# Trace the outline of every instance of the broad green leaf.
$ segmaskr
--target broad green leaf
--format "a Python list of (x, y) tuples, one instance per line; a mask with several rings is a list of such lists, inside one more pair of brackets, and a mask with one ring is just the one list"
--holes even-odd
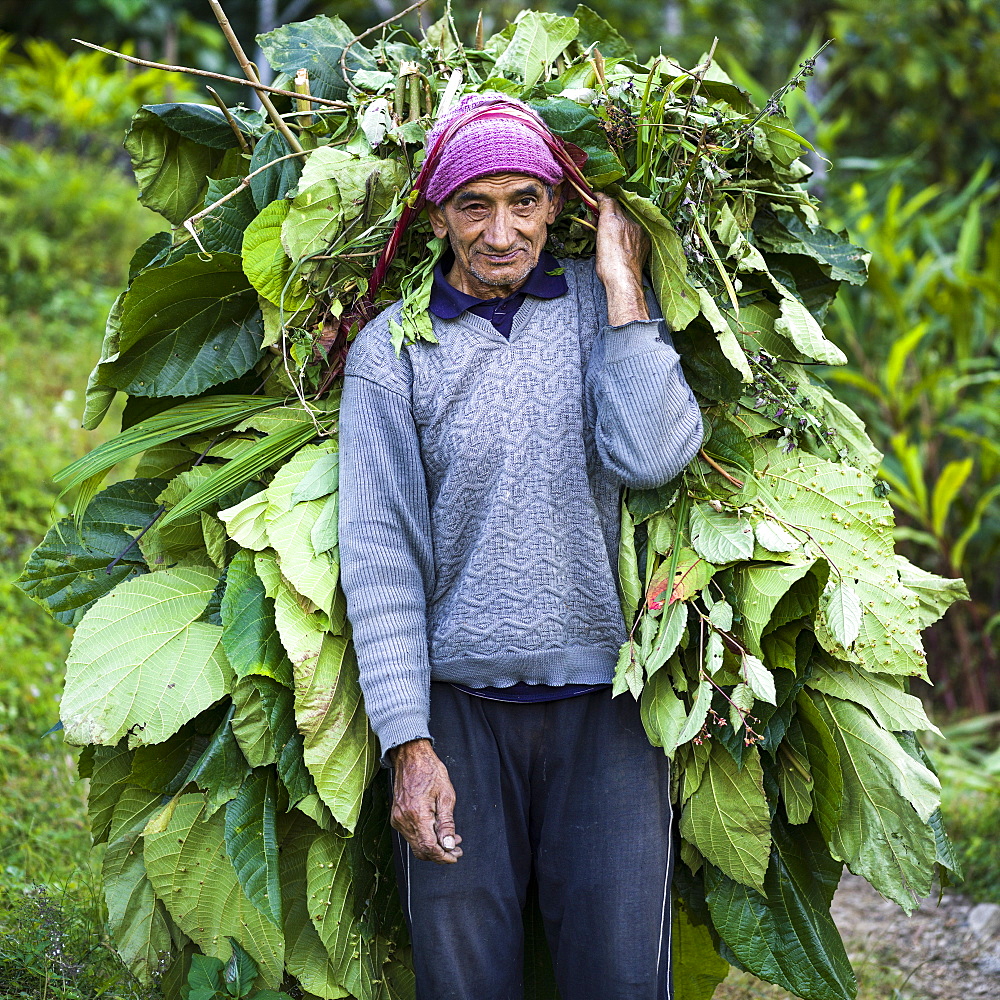
[(255, 556), (255, 571), (264, 583), (266, 595), (275, 601), (275, 622), (285, 650), (294, 667), (307, 663), (314, 664), (319, 655), (324, 636), (331, 625), (329, 619), (323, 612), (309, 610), (303, 606), (304, 602), (280, 571), (276, 556), (272, 550), (264, 550)]
[(339, 475), (339, 451), (327, 451), (315, 458), (313, 463), (306, 471), (293, 490), (289, 498), (289, 503), (293, 505), (300, 502), (321, 499), (336, 491), (338, 487)]
[(134, 396), (193, 396), (214, 385), (237, 378), (247, 372), (258, 360), (263, 330), (257, 299), (242, 270), (239, 256), (216, 252), (209, 261), (191, 253), (176, 263), (144, 272), (135, 279), (124, 300), (120, 322), (119, 355), (116, 361), (99, 366), (97, 384), (123, 390)]
[(687, 601), (701, 592), (711, 579), (715, 572), (715, 566), (690, 549), (683, 547), (679, 550), (672, 586), (669, 586), (670, 560), (665, 560), (660, 569), (653, 577), (647, 590), (647, 602), (675, 601)]
[(218, 1000), (218, 991), (224, 989), (222, 979), (224, 965), (223, 961), (217, 958), (195, 953), (192, 957), (190, 970), (187, 981), (189, 989), (187, 1000)]
[[(349, 994), (339, 983), (338, 972), (310, 918), (308, 887), (308, 861), (309, 849), (322, 832), (311, 820), (297, 814), (282, 839), (279, 861), (284, 907), (283, 929), (286, 948), (285, 962), (288, 971), (298, 979), (302, 988), (317, 996), (328, 998), (344, 998)], [(315, 919), (322, 919), (318, 910)]]
[(310, 540), (313, 550), (317, 555), (328, 554), (333, 561), (335, 565), (339, 564), (339, 537), (338, 532), (339, 510), (339, 494), (334, 494), (322, 500), (322, 507), (319, 516), (314, 522), (310, 532)]
[(763, 775), (758, 750), (754, 747), (744, 758), (743, 767), (739, 767), (725, 748), (713, 740), (711, 753), (699, 786), (685, 806), (681, 816), (680, 834), (698, 849), (705, 858), (737, 882), (754, 887), (763, 892), (763, 882), (770, 850), (770, 815), (763, 788)]
[(802, 547), (802, 543), (776, 522), (769, 519), (765, 519), (757, 523), (754, 530), (757, 541), (761, 546), (771, 552), (778, 553), (792, 552)]
[(312, 530), (323, 513), (325, 504), (321, 499), (292, 503), (292, 497), (303, 476), (309, 472), (316, 460), (330, 452), (326, 445), (308, 445), (301, 448), (279, 469), (267, 491), (269, 505), (264, 515), (268, 539), (278, 555), (282, 573), (295, 589), (327, 614), (331, 612), (336, 593), (339, 567), (326, 552), (317, 552), (312, 543)]
[(670, 938), (672, 960), (673, 993), (672, 1000), (712, 1000), (717, 987), (727, 976), (730, 970), (729, 962), (719, 956), (708, 927), (703, 923), (696, 923), (682, 902), (673, 907), (673, 931)]
[(803, 254), (817, 260), (833, 280), (863, 285), (867, 278), (866, 253), (859, 247), (852, 245), (846, 238), (820, 226), (813, 226), (801, 220), (791, 211), (759, 213), (754, 221), (755, 240), (764, 248), (787, 254)]
[(724, 643), (719, 633), (711, 629), (705, 644), (705, 671), (709, 676), (713, 676), (722, 668), (724, 657)]
[[(244, 232), (257, 213), (249, 188), (244, 187), (203, 219), (200, 237), (203, 246), (208, 253), (225, 252), (237, 255), (241, 253)], [(210, 179), (205, 201), (207, 208), (236, 189), (243, 182), (241, 177), (231, 177), (216, 181)]]
[(841, 768), (840, 752), (829, 727), (811, 699), (802, 694), (797, 699), (797, 713), (793, 721), (797, 721), (800, 727), (813, 780), (813, 795), (814, 815), (825, 839), (829, 842), (833, 839), (843, 811), (845, 773)]
[(260, 551), (269, 547), (264, 516), (269, 504), (266, 490), (262, 490), (236, 505), (219, 512), (219, 518), (225, 524), (228, 533), (242, 548), (256, 551)]
[(580, 45), (586, 48), (596, 44), (602, 55), (607, 59), (635, 59), (635, 53), (632, 47), (610, 23), (588, 7), (581, 4), (574, 9), (572, 17), (579, 23), (579, 34), (576, 39)]
[(579, 32), (579, 23), (573, 18), (547, 13), (528, 11), (517, 22), (514, 33), (509, 43), (497, 60), (493, 72), (523, 82), (525, 92), (530, 90), (554, 61), (576, 37)]
[(147, 567), (141, 553), (134, 545), (134, 533), (147, 527), (159, 509), (156, 499), (167, 483), (162, 479), (134, 479), (114, 484), (90, 501), (79, 527), (68, 517), (62, 519), (48, 531), (44, 539), (32, 553), (17, 581), (19, 587), (34, 600), (47, 608), (56, 619), (67, 625), (76, 625), (97, 600), (110, 592), (124, 581), (146, 572)]
[(302, 168), (303, 157), (295, 157), (282, 159), (293, 152), (283, 136), (276, 130), (269, 131), (255, 144), (249, 166), (251, 174), (270, 163), (275, 164), (250, 179), (250, 188), (256, 207), (261, 210), (271, 203), (284, 200), (289, 190), (295, 187)]
[(345, 830), (353, 831), (358, 820), (363, 793), (378, 765), (378, 751), (364, 709), (353, 648), (345, 637), (324, 635), (318, 658), (295, 664), (295, 715), (298, 728), (304, 738), (303, 755), (321, 798)]
[(945, 578), (926, 571), (912, 564), (904, 557), (897, 554), (895, 560), (900, 576), (900, 581), (910, 594), (914, 596), (917, 607), (913, 608), (920, 623), (921, 628), (925, 628), (938, 620), (955, 600), (969, 600), (968, 590), (963, 580)]
[(690, 511), (690, 527), (692, 546), (701, 557), (713, 564), (723, 564), (752, 558), (754, 542), (753, 527), (747, 519), (739, 516), (716, 511), (706, 503), (694, 503)]
[(616, 697), (626, 691), (630, 692), (634, 698), (639, 699), (643, 686), (643, 672), (639, 646), (632, 639), (627, 639), (622, 645), (619, 650), (612, 686), (612, 696)]
[(621, 187), (617, 192), (617, 196), (649, 234), (651, 242), (651, 274), (657, 300), (672, 332), (685, 329), (700, 311), (700, 303), (697, 291), (687, 276), (687, 266), (680, 238), (667, 218), (648, 200)]
[(841, 669), (833, 669), (820, 661), (815, 672), (809, 678), (806, 683), (808, 687), (842, 700), (851, 701), (866, 708), (884, 729), (895, 732), (928, 730), (940, 735), (940, 731), (929, 719), (919, 698), (907, 693), (902, 686), (903, 678), (873, 674), (856, 670), (846, 665)]
[(746, 652), (741, 658), (740, 674), (755, 698), (771, 705), (777, 705), (774, 676), (759, 658)]
[(205, 748), (192, 766), (186, 777), (186, 783), (193, 783), (206, 794), (206, 815), (214, 815), (218, 809), (237, 796), (250, 770), (248, 763), (241, 750), (232, 727), (236, 706), (230, 704)]
[(145, 981), (160, 970), (173, 949), (167, 912), (162, 902), (157, 899), (145, 871), (141, 835), (149, 818), (161, 808), (161, 796), (129, 785), (115, 806), (114, 833), (103, 858), (101, 874), (108, 913), (108, 929), (118, 954), (134, 975)]
[(173, 477), (157, 499), (167, 510), (137, 542), (149, 568), (158, 570), (166, 566), (173, 568), (179, 565), (201, 566), (210, 571), (217, 569), (206, 549), (205, 538), (200, 515), (197, 511), (185, 517), (170, 517), (173, 512), (183, 503), (189, 495), (213, 475), (213, 466), (200, 465)]
[(724, 315), (710, 292), (699, 284), (696, 288), (702, 314), (716, 334), (720, 349), (727, 360), (740, 375), (743, 383), (752, 383), (754, 379), (746, 354)]
[(784, 987), (805, 1000), (854, 1000), (858, 987), (838, 930), (828, 910), (842, 871), (842, 864), (832, 859), (823, 840), (811, 824), (788, 829), (778, 815), (773, 822), (774, 844), (764, 883), (765, 895), (731, 880), (713, 867), (707, 867), (705, 876), (706, 896), (714, 925), (727, 946), (743, 966), (756, 975)]
[(642, 689), (640, 703), (640, 713), (648, 738), (653, 745), (662, 747), (667, 756), (672, 758), (679, 744), (679, 737), (684, 727), (688, 713), (685, 704), (675, 691), (667, 672), (663, 671), (650, 678)]
[(248, 680), (258, 689), (260, 706), (269, 727), (278, 775), (288, 794), (290, 807), (298, 805), (307, 796), (315, 794), (315, 784), (306, 766), (303, 755), (303, 737), (296, 725), (293, 692), (267, 677), (253, 677)]
[[(286, 24), (256, 38), (273, 70), (293, 75), (301, 67), (308, 71), (311, 91), (313, 95), (330, 99), (345, 99), (348, 95), (347, 86), (341, 70), (341, 58), (344, 48), (354, 40), (355, 33), (338, 16), (330, 17), (321, 15), (306, 21)], [(350, 47), (346, 61), (348, 71), (353, 72), (359, 69), (376, 70), (376, 64), (373, 55), (359, 43)]]
[(778, 782), (789, 823), (796, 825), (801, 825), (809, 821), (813, 811), (812, 794), (814, 783), (809, 762), (807, 745), (800, 725), (797, 719), (793, 719), (790, 724), (784, 741), (779, 746), (776, 761), (778, 772)]
[(776, 332), (788, 338), (795, 347), (808, 357), (825, 364), (842, 365), (847, 363), (847, 358), (841, 349), (826, 337), (818, 322), (801, 302), (778, 282), (774, 281), (776, 286), (782, 294), (779, 316), (775, 323)]
[(116, 389), (103, 387), (99, 383), (100, 367), (105, 364), (111, 364), (118, 358), (120, 346), (120, 319), (125, 293), (121, 291), (111, 306), (106, 323), (99, 361), (90, 374), (85, 392), (85, 408), (81, 423), (85, 430), (93, 430), (98, 427), (110, 409), (116, 395)]
[[(664, 609), (659, 619), (654, 620), (656, 625), (653, 637), (648, 646), (644, 643), (642, 649), (642, 662), (647, 678), (652, 677), (663, 665), (676, 650), (687, 628), (688, 620), (687, 605), (680, 601), (676, 601)], [(649, 619), (647, 615), (644, 621)]]
[(812, 698), (836, 741), (844, 774), (843, 813), (830, 841), (832, 850), (846, 862), (851, 871), (864, 876), (882, 894), (910, 912), (931, 889), (935, 855), (934, 834), (926, 824), (939, 805), (940, 784), (931, 771), (908, 755), (895, 739), (858, 706), (817, 692)]
[(842, 659), (858, 661), (874, 672), (923, 676), (926, 670), (915, 596), (900, 583), (893, 548), (891, 508), (885, 500), (875, 495), (873, 479), (853, 467), (831, 463), (811, 455), (770, 455), (767, 468), (757, 475), (780, 506), (782, 518), (808, 534), (811, 550), (835, 566), (834, 578), (848, 581), (860, 598), (863, 610), (858, 638), (849, 652), (826, 629), (817, 627), (817, 636), (829, 651)]
[(230, 495), (233, 491), (249, 482), (271, 467), (282, 461), (316, 435), (316, 427), (311, 422), (292, 426), (264, 437), (239, 457), (215, 469), (170, 510), (161, 523), (165, 525), (192, 513), (200, 511)]
[(581, 170), (593, 186), (600, 189), (624, 176), (625, 172), (618, 158), (613, 151), (600, 121), (591, 111), (568, 99), (557, 97), (551, 97), (543, 101), (532, 102), (531, 106), (544, 120), (550, 131), (587, 152), (587, 160)]
[(168, 127), (158, 115), (142, 107), (134, 116), (125, 138), (125, 148), (130, 157), (138, 186), (140, 203), (164, 216), (172, 225), (179, 225), (198, 210), (207, 189), (208, 177), (221, 164), (225, 151), (199, 144)]
[(363, 216), (366, 220), (375, 221), (388, 211), (397, 195), (402, 193), (407, 183), (406, 170), (396, 161), (370, 156), (359, 157), (334, 147), (320, 147), (311, 154), (303, 170), (296, 195), (281, 230), (281, 239), (287, 255), (294, 261), (325, 251), (351, 221)]
[[(223, 971), (223, 978), (227, 989), (231, 996), (242, 998), (247, 996), (259, 976), (256, 964), (251, 957), (235, 938), (229, 937), (229, 942), (232, 949), (232, 956), (226, 964)], [(267, 1000), (267, 994), (271, 994), (276, 998), (282, 995), (268, 990), (260, 990), (255, 993), (256, 1000)]]
[(284, 959), (284, 941), (280, 930), (256, 909), (242, 890), (235, 870), (226, 853), (224, 820), (221, 814), (207, 815), (203, 796), (195, 793), (180, 796), (167, 823), (150, 823), (144, 835), (144, 854), (149, 877), (159, 898), (164, 900), (173, 918), (181, 929), (205, 954), (226, 961), (231, 950), (226, 939), (232, 937), (239, 941), (257, 963), (264, 984), (273, 988), (281, 984)]
[(276, 758), (271, 731), (263, 707), (259, 689), (255, 683), (256, 677), (249, 676), (240, 679), (235, 683), (232, 694), (234, 712), (231, 722), (232, 731), (240, 750), (250, 768), (257, 768), (276, 763)]
[[(181, 135), (203, 146), (223, 150), (237, 147), (239, 142), (228, 120), (221, 110), (214, 105), (191, 103), (166, 103), (153, 105), (144, 105), (143, 110), (154, 114), (167, 126)], [(230, 112), (244, 136), (251, 136), (264, 123), (260, 113), (239, 108)]]
[(268, 767), (255, 769), (243, 784), (237, 796), (225, 806), (225, 840), (226, 850), (245, 896), (262, 914), (280, 928), (282, 920), (282, 904), (278, 865), (277, 819), (276, 814), (277, 782), (272, 769)]
[(99, 844), (108, 841), (111, 832), (115, 807), (130, 779), (135, 751), (129, 749), (123, 744), (110, 747), (88, 745), (81, 754), (79, 770), (81, 777), (90, 779), (89, 793), (87, 802), (91, 834), (94, 843)]
[(862, 611), (860, 599), (856, 590), (845, 582), (835, 583), (831, 580), (821, 596), (820, 607), (826, 624), (836, 641), (844, 648), (850, 648), (857, 637), (861, 627)]
[(693, 704), (690, 712), (677, 738), (677, 746), (683, 745), (698, 735), (705, 723), (712, 700), (713, 688), (709, 680), (703, 678), (697, 687)]
[(267, 204), (249, 225), (244, 233), (242, 246), (243, 268), (247, 278), (260, 295), (283, 310), (286, 318), (298, 311), (310, 307), (314, 302), (302, 276), (294, 273), (293, 264), (287, 255), (281, 240), (282, 227), (291, 207), (287, 200), (281, 199)]
[(229, 565), (221, 610), (223, 626), (222, 644), (230, 664), (238, 677), (254, 674), (270, 677), (289, 687), (292, 683), (291, 668), (274, 622), (274, 602), (266, 595), (263, 583), (254, 570), (252, 554), (244, 549), (237, 553)]
[(621, 595), (622, 613), (627, 627), (631, 629), (642, 595), (642, 583), (639, 576), (637, 556), (634, 538), (634, 527), (627, 503), (622, 500), (620, 507), (620, 540), (618, 552), (618, 576)]
[(67, 661), (66, 687), (60, 707), (67, 740), (71, 742), (113, 744), (127, 734), (132, 746), (161, 742), (226, 693), (232, 674), (221, 647), (221, 629), (199, 621), (218, 579), (201, 569), (186, 567), (145, 575), (123, 583), (93, 606), (77, 628)]

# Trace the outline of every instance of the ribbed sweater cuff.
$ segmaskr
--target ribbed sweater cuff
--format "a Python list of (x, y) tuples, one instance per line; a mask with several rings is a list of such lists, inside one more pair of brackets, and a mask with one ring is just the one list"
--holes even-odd
[(390, 765), (388, 754), (390, 750), (402, 744), (412, 740), (424, 738), (434, 740), (430, 736), (427, 717), (418, 711), (400, 715), (389, 720), (380, 722), (376, 734), (380, 741), (382, 756), (382, 762), (385, 767)]
[(604, 329), (603, 336), (605, 351), (605, 363), (610, 364), (630, 357), (649, 352), (666, 350), (674, 354), (674, 349), (659, 338), (661, 319), (649, 320), (636, 320), (617, 326), (611, 326)]

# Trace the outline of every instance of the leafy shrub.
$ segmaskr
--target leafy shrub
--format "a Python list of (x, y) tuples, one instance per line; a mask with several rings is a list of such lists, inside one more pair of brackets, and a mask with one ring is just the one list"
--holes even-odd
[(140, 985), (117, 958), (103, 938), (103, 910), (99, 892), (86, 882), (72, 881), (62, 887), (24, 883), (10, 878), (10, 871), (0, 892), (0, 984), (4, 1000), (90, 1000), (98, 996), (106, 1000), (153, 1000), (156, 992)]
[(111, 135), (126, 128), (135, 105), (190, 96), (189, 84), (179, 76), (159, 70), (138, 70), (97, 51), (78, 49), (67, 54), (51, 41), (44, 39), (28, 39), (23, 42), (24, 55), (14, 52), (12, 36), (0, 34), (0, 67), (4, 80), (0, 101), (0, 110), (8, 114), (23, 116), (34, 122), (55, 125), (71, 137), (100, 132)]

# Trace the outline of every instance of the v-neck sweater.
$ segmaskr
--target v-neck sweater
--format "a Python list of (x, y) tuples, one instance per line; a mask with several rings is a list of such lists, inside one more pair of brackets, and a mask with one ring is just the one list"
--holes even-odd
[(694, 456), (703, 438), (700, 411), (681, 373), (678, 355), (660, 319), (609, 326), (604, 290), (591, 261), (564, 261), (568, 294), (549, 300), (527, 297), (516, 313), (508, 340), (483, 317), (467, 312), (449, 321), (431, 315), (436, 344), (421, 340), (394, 353), (389, 325), (402, 304), (391, 305), (360, 332), (349, 351), (340, 414), (340, 548), (342, 577), (367, 713), (384, 752), (411, 739), (428, 737), (429, 686), (432, 679), (480, 688), (530, 684), (602, 684), (611, 682), (620, 645), (626, 637), (616, 573), (622, 486), (655, 487), (672, 479)]

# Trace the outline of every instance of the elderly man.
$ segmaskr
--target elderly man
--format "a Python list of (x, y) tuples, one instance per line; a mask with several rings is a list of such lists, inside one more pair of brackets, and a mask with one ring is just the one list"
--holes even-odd
[[(431, 225), (451, 246), (437, 269), (429, 309), (438, 343), (419, 342), (394, 353), (389, 326), (398, 302), (364, 328), (349, 351), (340, 420), (342, 570), (367, 711), (393, 775), (397, 870), (413, 946), (418, 1000), (515, 1000), (522, 996), (522, 910), (533, 878), (562, 1000), (661, 1000), (669, 994), (671, 833), (669, 761), (646, 740), (635, 700), (610, 696), (618, 649), (626, 637), (616, 575), (621, 486), (652, 487), (671, 480), (697, 452), (703, 434), (700, 413), (641, 274), (648, 241), (612, 199), (599, 195), (596, 259), (557, 261), (542, 250), (559, 209), (562, 172), (544, 139), (515, 117), (472, 120), (449, 137), (427, 189)], [(465, 97), (456, 114), (500, 95)], [(455, 118), (449, 115), (428, 136), (429, 146)]]

